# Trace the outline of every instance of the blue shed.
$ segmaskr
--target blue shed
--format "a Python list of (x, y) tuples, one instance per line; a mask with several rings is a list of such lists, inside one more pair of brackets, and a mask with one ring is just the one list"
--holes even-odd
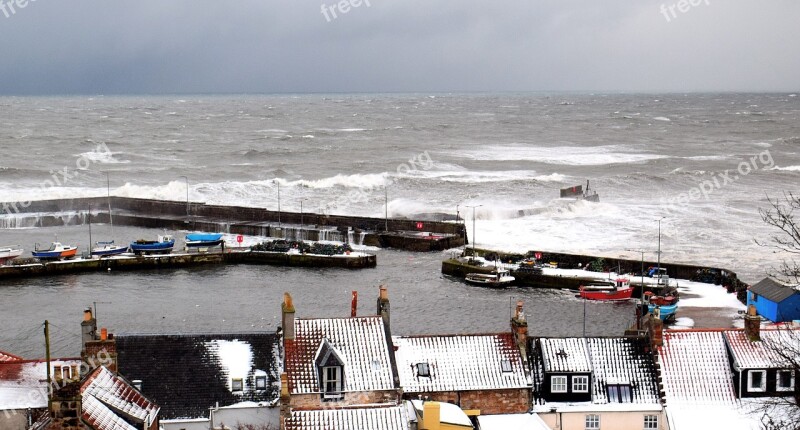
[(800, 320), (800, 291), (795, 287), (790, 286), (777, 281), (771, 278), (766, 278), (749, 288), (747, 299), (747, 305), (753, 304), (756, 307), (758, 314), (774, 322), (783, 322), (787, 321)]

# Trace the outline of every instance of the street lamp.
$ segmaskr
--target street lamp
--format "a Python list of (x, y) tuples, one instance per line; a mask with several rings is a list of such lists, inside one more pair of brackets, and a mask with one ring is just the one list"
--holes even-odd
[(189, 191), (189, 181), (187, 176), (179, 176), (184, 179), (185, 179), (186, 183), (186, 209), (187, 221), (185, 222), (189, 223), (188, 218), (190, 215)]
[(481, 207), (484, 205), (465, 205), (465, 207), (472, 208), (473, 210), (473, 242), (473, 260), (476, 256), (476, 233), (475, 235), (476, 227), (475, 229), (476, 222), (475, 211), (477, 207)]
[(303, 220), (304, 222), (303, 214), (304, 216), (303, 207), (303, 201), (307, 199), (303, 198), (301, 199), (300, 200), (300, 208), (301, 224), (301, 228), (304, 223)]
[(277, 186), (277, 199), (278, 219), (279, 227), (282, 226), (281, 221), (281, 210), (280, 201), (281, 203), (280, 196), (280, 183), (279, 183), (276, 178), (274, 182), (275, 182)]
[(459, 222), (459, 206), (457, 203), (456, 210), (456, 224), (460, 223)]
[(660, 267), (661, 245), (661, 221), (667, 217), (662, 217), (658, 219), (658, 240), (657, 263), (657, 274), (658, 278), (657, 281), (657, 285), (660, 286), (662, 278), (661, 277)]

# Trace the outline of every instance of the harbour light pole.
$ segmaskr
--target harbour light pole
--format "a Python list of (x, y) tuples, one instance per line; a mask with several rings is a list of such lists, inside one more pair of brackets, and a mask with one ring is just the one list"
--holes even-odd
[(657, 281), (657, 285), (660, 286), (661, 282), (660, 262), (661, 250), (661, 221), (667, 217), (662, 217), (658, 219), (658, 240), (657, 263), (657, 273), (658, 277)]
[(484, 205), (465, 205), (465, 207), (472, 208), (473, 210), (473, 240), (472, 238), (473, 246), (473, 260), (476, 256), (476, 219), (475, 212), (477, 207), (481, 207)]
[(301, 227), (304, 223), (304, 222), (303, 214), (304, 216), (303, 207), (303, 201), (307, 199), (304, 198), (302, 199), (300, 199), (300, 207), (301, 223)]
[(188, 224), (188, 217), (190, 216), (190, 212), (189, 191), (189, 180), (187, 176), (179, 176), (184, 179), (186, 183), (186, 209), (187, 221), (186, 221)]

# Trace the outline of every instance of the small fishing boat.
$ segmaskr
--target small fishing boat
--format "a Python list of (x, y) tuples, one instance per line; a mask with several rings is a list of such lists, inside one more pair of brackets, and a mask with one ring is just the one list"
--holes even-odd
[(53, 242), (49, 249), (39, 249), (37, 244), (34, 251), (32, 251), (33, 257), (43, 260), (56, 260), (69, 259), (75, 257), (77, 253), (77, 246), (67, 246), (63, 245), (59, 242)]
[(588, 300), (619, 301), (628, 300), (632, 297), (633, 289), (628, 279), (623, 278), (619, 278), (614, 281), (606, 281), (589, 284), (580, 287), (580, 297)]
[(3, 265), (12, 260), (22, 255), (23, 249), (19, 247), (15, 246), (7, 246), (5, 247), (0, 247), (0, 265)]
[(644, 296), (645, 301), (648, 305), (648, 311), (652, 314), (657, 315), (662, 321), (667, 322), (675, 319), (678, 306), (678, 299), (674, 296), (658, 296), (653, 293), (648, 291)]
[(91, 254), (92, 256), (103, 257), (118, 255), (128, 252), (128, 246), (120, 245), (116, 245), (114, 241), (109, 241), (107, 242), (96, 242), (96, 246), (92, 249)]
[(138, 255), (143, 254), (166, 254), (171, 252), (175, 243), (175, 239), (170, 235), (159, 235), (157, 240), (150, 240), (140, 239), (130, 244), (130, 250)]
[(507, 286), (514, 282), (515, 278), (506, 270), (502, 269), (498, 269), (493, 273), (489, 274), (477, 273), (470, 273), (466, 275), (465, 280), (468, 283), (475, 285), (494, 287), (500, 287)]
[(190, 233), (192, 234), (187, 234), (185, 238), (186, 242), (186, 246), (189, 248), (212, 247), (221, 245), (224, 241), (222, 239), (222, 233)]

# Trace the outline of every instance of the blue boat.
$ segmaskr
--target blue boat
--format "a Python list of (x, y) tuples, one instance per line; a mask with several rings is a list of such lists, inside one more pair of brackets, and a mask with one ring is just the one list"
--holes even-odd
[(32, 253), (33, 257), (43, 260), (57, 260), (70, 259), (76, 256), (77, 252), (77, 246), (66, 246), (54, 241), (49, 249), (39, 249), (38, 244), (36, 244), (35, 249)]
[(212, 247), (221, 245), (224, 241), (222, 239), (222, 233), (192, 233), (186, 235), (186, 246), (190, 248), (197, 247)]
[(650, 313), (655, 314), (655, 310), (658, 309), (659, 311), (659, 317), (662, 321), (667, 322), (675, 319), (675, 315), (678, 307), (677, 303), (670, 305), (659, 305), (649, 304), (648, 309)]
[(131, 243), (130, 246), (131, 251), (138, 255), (143, 254), (166, 254), (171, 252), (174, 246), (175, 242), (174, 238), (169, 235), (160, 235), (156, 241), (150, 241), (141, 239)]
[(93, 256), (104, 257), (118, 255), (122, 254), (128, 251), (128, 246), (119, 245), (115, 245), (115, 241), (111, 241), (107, 242), (96, 242), (97, 246), (92, 249), (91, 254)]

